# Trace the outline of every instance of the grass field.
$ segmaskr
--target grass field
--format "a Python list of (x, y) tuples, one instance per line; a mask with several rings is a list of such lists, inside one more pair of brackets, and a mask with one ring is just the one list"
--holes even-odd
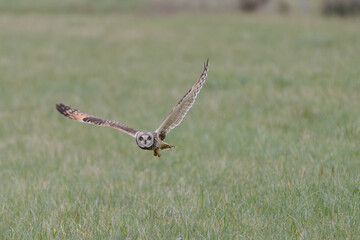
[[(145, 14), (23, 13), (0, 13), (0, 239), (175, 239), (179, 237), (186, 239), (357, 239), (360, 234), (360, 20), (311, 18), (229, 14), (203, 14), (149, 15)], [(174, 105), (199, 77), (206, 57), (210, 57), (210, 69), (207, 81), (195, 104), (181, 125), (168, 134), (167, 142), (176, 145), (177, 149), (164, 151), (161, 158), (154, 158), (150, 152), (140, 150), (132, 138), (115, 130), (82, 124), (66, 119), (55, 111), (55, 103), (61, 102), (102, 117), (123, 122), (139, 129), (155, 130)]]

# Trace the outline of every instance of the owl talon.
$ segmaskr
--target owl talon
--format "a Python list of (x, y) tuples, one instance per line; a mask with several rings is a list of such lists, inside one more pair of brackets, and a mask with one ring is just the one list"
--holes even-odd
[(161, 156), (160, 151), (161, 150), (158, 149), (154, 150), (154, 156), (156, 156), (160, 157)]

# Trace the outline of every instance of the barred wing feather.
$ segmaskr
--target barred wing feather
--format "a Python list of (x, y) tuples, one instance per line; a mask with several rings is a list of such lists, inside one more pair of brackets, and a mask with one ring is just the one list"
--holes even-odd
[(209, 66), (208, 59), (204, 65), (204, 70), (200, 77), (197, 81), (192, 87), (183, 97), (172, 110), (164, 120), (159, 127), (155, 132), (158, 134), (160, 139), (163, 140), (165, 139), (168, 132), (180, 124), (183, 119), (192, 106), (206, 79)]
[(102, 118), (90, 115), (73, 108), (60, 103), (61, 104), (56, 104), (56, 109), (63, 115), (71, 119), (81, 122), (92, 124), (99, 126), (105, 126), (113, 128), (121, 131), (128, 134), (133, 137), (135, 137), (135, 136), (138, 131), (122, 123), (114, 121), (102, 119)]

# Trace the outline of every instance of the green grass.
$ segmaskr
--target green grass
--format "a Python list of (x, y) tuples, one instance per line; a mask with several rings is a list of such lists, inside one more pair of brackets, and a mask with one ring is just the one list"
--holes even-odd
[[(126, 15), (84, 14), (3, 14), (0, 20), (0, 239), (175, 239), (180, 236), (186, 239), (357, 239), (360, 233), (360, 43), (359, 20), (283, 17), (229, 14)], [(90, 113), (126, 123), (138, 129), (154, 130), (201, 73), (206, 57), (210, 57), (210, 69), (207, 81), (195, 104), (181, 125), (168, 134), (167, 142), (178, 147), (173, 150), (162, 151), (162, 158), (154, 158), (151, 152), (140, 150), (130, 137), (114, 130), (82, 124), (66, 119), (55, 111), (55, 103), (62, 102)]]

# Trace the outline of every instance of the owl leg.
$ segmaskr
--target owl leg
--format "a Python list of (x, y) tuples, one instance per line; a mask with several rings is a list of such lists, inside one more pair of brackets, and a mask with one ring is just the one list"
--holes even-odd
[(160, 151), (159, 149), (155, 149), (154, 152), (154, 156), (156, 156), (160, 157), (161, 156)]

